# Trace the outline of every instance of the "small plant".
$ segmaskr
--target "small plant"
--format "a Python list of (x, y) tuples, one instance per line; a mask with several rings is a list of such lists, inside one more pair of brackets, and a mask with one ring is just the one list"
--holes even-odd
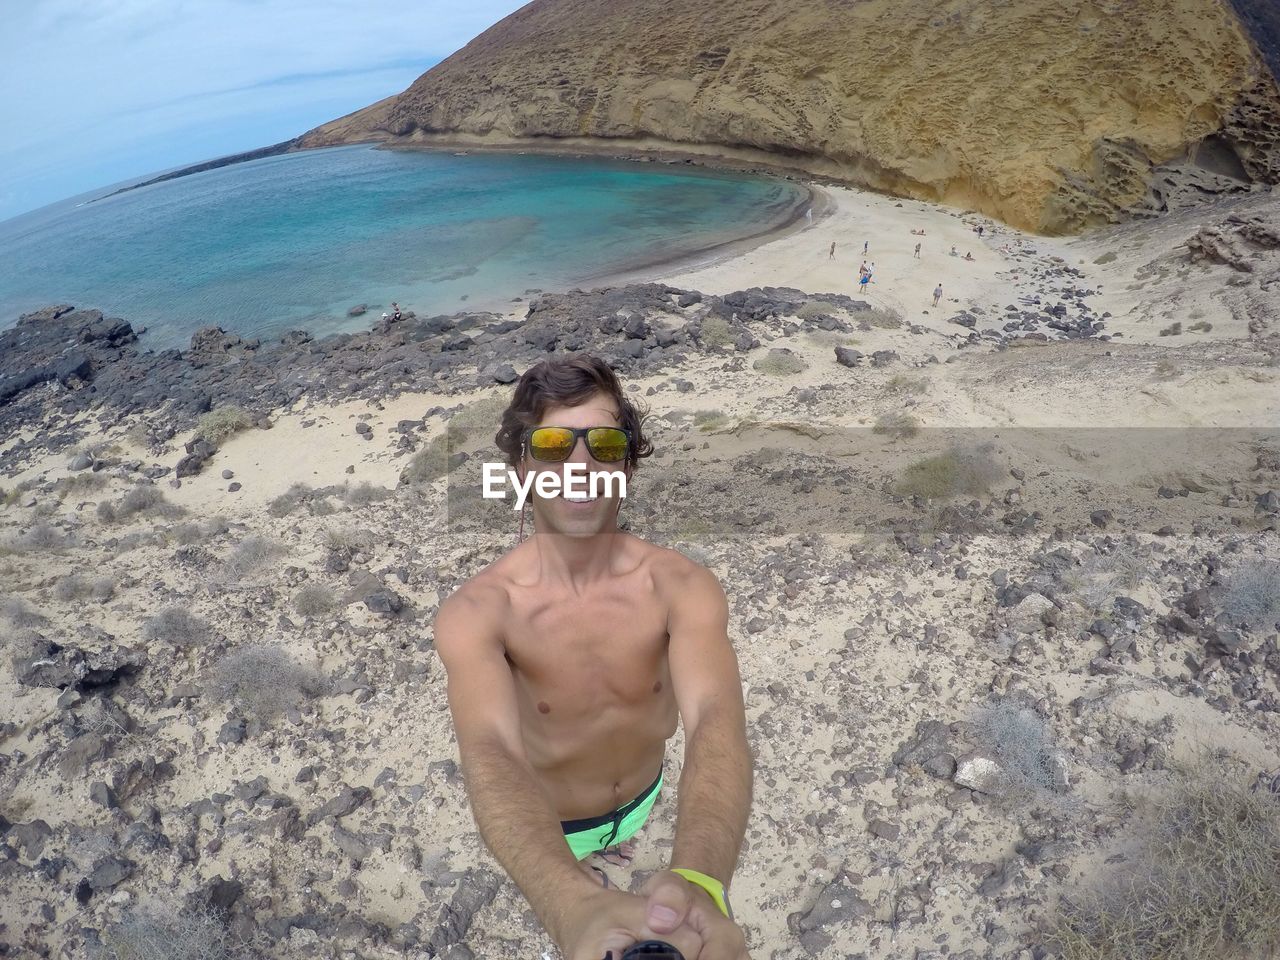
[(72, 539), (45, 520), (40, 520), (35, 523), (11, 543), (12, 548), (19, 551), (55, 550), (70, 545)]
[(876, 434), (889, 436), (893, 438), (908, 438), (916, 436), (921, 426), (920, 421), (910, 415), (900, 411), (896, 411), (880, 415), (871, 431)]
[(225, 922), (225, 917), (213, 906), (182, 906), (175, 902), (154, 901), (146, 906), (128, 909), (119, 920), (107, 926), (101, 938), (103, 946), (97, 950), (94, 960), (247, 960), (258, 955), (258, 945), (233, 934)]
[(97, 504), (96, 513), (99, 520), (106, 524), (112, 524), (117, 522), (118, 518), (116, 509), (114, 505), (107, 501), (102, 501)]
[(700, 410), (695, 412), (693, 421), (696, 428), (704, 432), (714, 432), (728, 424), (731, 420), (726, 414), (718, 410)]
[(1181, 375), (1181, 369), (1175, 362), (1168, 358), (1161, 358), (1154, 366), (1153, 373), (1156, 379), (1164, 381), (1171, 380)]
[(188, 545), (200, 542), (204, 538), (205, 533), (201, 526), (194, 522), (188, 521), (176, 525), (170, 529), (169, 534), (172, 539), (181, 545)]
[(1182, 327), (1181, 322), (1175, 322), (1167, 327), (1160, 330), (1159, 333), (1160, 336), (1174, 336), (1182, 334)]
[(306, 483), (296, 482), (290, 486), (286, 492), (272, 499), (268, 505), (267, 510), (270, 515), (277, 518), (282, 518), (293, 512), (301, 502), (311, 497), (314, 491)]
[(700, 339), (704, 346), (712, 348), (726, 348), (732, 346), (736, 338), (730, 323), (722, 317), (716, 316), (708, 316), (702, 322)]
[(1280, 619), (1280, 562), (1264, 560), (1253, 560), (1242, 564), (1229, 573), (1225, 579), (1225, 587), (1219, 602), (1220, 610), (1232, 623), (1245, 625), (1251, 630), (1263, 633), (1274, 630), (1276, 624)]
[(55, 586), (53, 592), (56, 599), (65, 602), (90, 598), (100, 602), (110, 599), (114, 592), (115, 584), (111, 577), (105, 576), (92, 579), (80, 574), (69, 574), (59, 580)]
[(400, 473), (399, 484), (426, 484), (447, 476), (449, 469), (449, 461), (454, 443), (458, 442), (458, 438), (446, 431), (432, 438), (425, 447), (416, 454)]
[(789, 376), (798, 374), (808, 369), (809, 365), (803, 358), (791, 351), (784, 348), (775, 348), (769, 350), (766, 355), (757, 359), (753, 364), (753, 368), (759, 372), (773, 376)]
[(1002, 701), (979, 710), (973, 724), (976, 740), (991, 753), (1000, 766), (1001, 792), (1006, 795), (1041, 794), (1055, 786), (1055, 765), (1065, 761), (1054, 751), (1047, 724), (1035, 711), (1008, 701)]
[(221, 445), (232, 435), (251, 426), (253, 421), (249, 413), (239, 406), (229, 405), (211, 411), (200, 418), (193, 434), (210, 442), (216, 447)]
[(303, 699), (320, 695), (325, 686), (322, 676), (317, 671), (298, 665), (281, 647), (265, 644), (255, 644), (236, 650), (214, 664), (209, 681), (209, 691), (218, 701), (233, 702), (251, 716), (261, 720), (267, 720), (296, 705)]
[(210, 639), (210, 631), (207, 623), (180, 606), (168, 606), (161, 609), (145, 623), (142, 629), (142, 637), (149, 642), (163, 642), (179, 648), (191, 648), (205, 644)]
[(1117, 259), (1117, 255), (1113, 252), (1109, 251), (1096, 258), (1093, 262), (1098, 265), (1104, 265), (1113, 262)]
[(1001, 467), (994, 460), (986, 448), (954, 448), (944, 453), (918, 461), (908, 466), (893, 488), (898, 496), (917, 496), (929, 499), (944, 499), (962, 495), (976, 496), (985, 494), (1003, 474)]
[(260, 568), (281, 551), (279, 546), (263, 537), (252, 535), (243, 540), (234, 548), (224, 564), (224, 573), (228, 581), (239, 581), (252, 572)]
[(348, 505), (354, 508), (364, 507), (383, 500), (392, 495), (391, 491), (382, 487), (376, 487), (367, 482), (363, 482), (358, 485), (345, 491), (343, 498)]
[(227, 520), (221, 516), (214, 516), (206, 521), (205, 526), (205, 535), (210, 538), (217, 537), (227, 533), (230, 528)]
[(1063, 572), (1061, 579), (1075, 600), (1090, 613), (1096, 613), (1104, 610), (1109, 602), (1119, 593), (1132, 590), (1140, 584), (1146, 566), (1143, 560), (1127, 547), (1120, 547), (1110, 553), (1089, 555), (1078, 568), (1071, 568)]
[[(123, 521), (140, 514), (178, 515), (183, 512), (180, 508), (167, 502), (163, 493), (158, 487), (148, 484), (141, 484), (129, 490), (115, 507), (112, 516), (114, 520)], [(100, 504), (99, 517), (110, 522), (104, 515)]]
[(321, 617), (333, 609), (336, 602), (336, 597), (331, 589), (321, 584), (315, 583), (310, 583), (302, 586), (294, 595), (293, 604), (296, 611), (304, 617), (316, 618)]
[(13, 596), (6, 599), (0, 604), (0, 615), (15, 628), (26, 628), (39, 626), (48, 622), (48, 618), (31, 607), (27, 601), (20, 597)]
[(1212, 325), (1210, 322), (1202, 320), (1194, 324), (1191, 325), (1186, 329), (1190, 332), (1210, 332), (1212, 329)]
[(369, 531), (351, 528), (327, 528), (324, 532), (322, 543), (328, 549), (338, 551), (372, 550), (376, 539)]
[(867, 311), (861, 311), (854, 315), (860, 322), (868, 324), (873, 327), (885, 329), (898, 329), (902, 323), (902, 315), (894, 310), (886, 308), (874, 308)]
[(885, 383), (885, 392), (890, 395), (919, 395), (927, 391), (930, 382), (924, 377), (914, 377), (902, 374), (896, 374)]
[(107, 478), (100, 472), (83, 471), (69, 475), (58, 480), (55, 485), (55, 493), (63, 500), (72, 495), (99, 490), (107, 484)]
[(1268, 792), (1250, 790), (1215, 763), (1202, 762), (1197, 768), (1181, 771), (1173, 788), (1166, 795), (1143, 800), (1141, 849), (1124, 865), (1102, 878), (1096, 887), (1064, 901), (1050, 929), (1049, 944), (1062, 960), (1220, 960), (1268, 960), (1280, 949), (1280, 805), (1280, 798)]
[(447, 423), (448, 428), (454, 434), (454, 443), (459, 443), (478, 433), (492, 438), (497, 431), (503, 413), (509, 402), (509, 395), (499, 392), (494, 392), (462, 406), (451, 415)]

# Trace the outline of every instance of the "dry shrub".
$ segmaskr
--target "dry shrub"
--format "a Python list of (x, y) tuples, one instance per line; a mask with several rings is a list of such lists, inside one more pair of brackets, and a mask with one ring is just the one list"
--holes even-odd
[(324, 532), (322, 543), (328, 549), (338, 551), (371, 551), (375, 544), (375, 537), (369, 530), (350, 528), (327, 528)]
[(732, 345), (736, 338), (730, 323), (722, 317), (716, 316), (708, 316), (702, 321), (700, 338), (704, 346), (715, 348), (726, 348)]
[(973, 723), (973, 732), (978, 742), (990, 752), (1001, 768), (1000, 793), (1019, 796), (1042, 795), (1055, 786), (1055, 765), (1061, 761), (1061, 755), (1056, 751), (1045, 719), (1033, 710), (1010, 701), (1001, 701), (978, 710)]
[(30, 606), (28, 602), (20, 597), (14, 596), (6, 599), (0, 604), (0, 614), (12, 627), (20, 629), (37, 627), (48, 622), (48, 618)]
[(249, 574), (259, 569), (281, 552), (281, 546), (261, 536), (251, 535), (242, 540), (232, 551), (223, 565), (223, 573), (227, 581), (232, 582), (239, 581)]
[(1264, 960), (1280, 949), (1280, 799), (1270, 792), (1250, 790), (1214, 763), (1201, 762), (1195, 769), (1183, 772), (1166, 796), (1148, 799), (1141, 850), (1126, 864), (1100, 879), (1096, 887), (1064, 901), (1049, 936), (1052, 947), (1065, 960)]
[(432, 482), (446, 476), (449, 471), (449, 461), (454, 444), (461, 442), (460, 437), (447, 430), (432, 438), (425, 447), (416, 454), (402, 471), (399, 480), (399, 484), (423, 484)]
[(80, 574), (70, 574), (60, 579), (54, 588), (53, 592), (56, 599), (65, 602), (89, 598), (102, 602), (112, 597), (115, 586), (113, 579), (106, 576), (92, 579)]
[(941, 454), (918, 461), (908, 466), (893, 488), (893, 492), (900, 496), (917, 496), (927, 499), (946, 499), (962, 495), (969, 496), (983, 496), (1004, 473), (985, 446), (976, 448), (954, 448)]
[(216, 663), (209, 676), (208, 687), (210, 694), (219, 701), (233, 702), (249, 715), (260, 720), (267, 720), (298, 704), (303, 699), (320, 695), (325, 689), (324, 679), (316, 670), (299, 665), (282, 648), (267, 644), (255, 644), (235, 650)]
[(310, 583), (302, 586), (294, 595), (293, 604), (296, 611), (302, 616), (315, 618), (320, 617), (332, 610), (336, 602), (335, 594), (331, 589), (324, 585), (316, 583)]
[(768, 351), (766, 355), (757, 359), (753, 364), (753, 369), (764, 374), (774, 376), (789, 376), (798, 374), (808, 369), (809, 365), (802, 357), (785, 348), (773, 348)]
[(1103, 612), (1111, 600), (1118, 594), (1130, 591), (1140, 585), (1147, 563), (1128, 547), (1120, 547), (1107, 554), (1090, 554), (1078, 568), (1069, 568), (1060, 577), (1073, 598), (1091, 613)]
[(1280, 562), (1258, 559), (1243, 563), (1230, 572), (1224, 579), (1225, 588), (1219, 600), (1219, 606), (1223, 614), (1233, 623), (1241, 624), (1254, 631), (1265, 632), (1271, 631), (1280, 619)]
[(181, 905), (174, 901), (152, 901), (146, 905), (127, 909), (118, 921), (108, 925), (102, 936), (102, 947), (95, 952), (95, 960), (247, 960), (259, 956), (260, 943), (248, 942), (231, 932), (220, 912), (211, 905)]
[(896, 411), (881, 415), (872, 428), (872, 432), (879, 435), (885, 435), (895, 438), (909, 438), (917, 435), (921, 425), (918, 419), (904, 412)]
[(272, 499), (268, 505), (267, 510), (270, 515), (277, 518), (282, 518), (290, 514), (302, 503), (310, 499), (315, 491), (305, 483), (295, 482), (283, 493)]
[(343, 496), (344, 501), (353, 508), (360, 508), (386, 499), (392, 495), (392, 491), (384, 487), (378, 487), (366, 482), (362, 482), (353, 488), (345, 489)]
[(142, 631), (143, 638), (150, 642), (160, 641), (181, 648), (188, 648), (203, 644), (210, 639), (210, 631), (207, 623), (189, 612), (186, 608), (178, 606), (167, 606), (160, 610), (144, 624)]
[(229, 405), (211, 411), (200, 418), (195, 429), (195, 436), (204, 438), (216, 447), (222, 445), (224, 441), (237, 432), (252, 426), (253, 420), (249, 413), (239, 406)]

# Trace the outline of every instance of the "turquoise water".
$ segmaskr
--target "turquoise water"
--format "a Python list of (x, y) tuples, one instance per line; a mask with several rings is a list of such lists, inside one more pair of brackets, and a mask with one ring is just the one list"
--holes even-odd
[[(530, 288), (563, 289), (636, 264), (687, 253), (757, 232), (788, 217), (807, 197), (803, 189), (790, 182), (660, 164), (518, 155), (457, 155), (350, 146), (272, 157), (199, 173), (89, 203), (66, 201), (0, 224), (0, 327), (11, 326), (22, 312), (60, 301), (95, 308), (149, 328), (143, 343), (153, 347), (186, 346), (195, 329), (213, 323), (246, 336), (272, 337), (299, 327), (320, 334), (365, 328), (395, 301), (422, 316), (465, 309), (504, 308)], [(370, 313), (348, 319), (348, 308), (364, 303)]]

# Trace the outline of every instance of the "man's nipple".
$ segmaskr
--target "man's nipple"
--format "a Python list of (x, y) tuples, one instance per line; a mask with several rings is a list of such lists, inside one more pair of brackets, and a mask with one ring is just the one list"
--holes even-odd
[(537, 708), (540, 713), (546, 714), (550, 713), (551, 709), (550, 705), (544, 701), (538, 701)]
[(656, 681), (652, 689), (655, 694), (662, 692), (663, 686), (662, 681), (658, 680), (660, 681)]

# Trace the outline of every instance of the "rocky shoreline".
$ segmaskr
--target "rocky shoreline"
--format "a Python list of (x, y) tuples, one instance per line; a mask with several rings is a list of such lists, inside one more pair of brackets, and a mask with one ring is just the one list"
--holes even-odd
[[(756, 768), (755, 804), (733, 896), (755, 960), (1054, 960), (1092, 893), (1155, 862), (1161, 836), (1138, 808), (1176, 796), (1183, 770), (1214, 754), (1216, 784), (1239, 790), (1254, 806), (1207, 805), (1211, 826), (1265, 820), (1264, 794), (1280, 784), (1280, 438), (1273, 427), (1280, 347), (1263, 297), (1276, 257), (1250, 219), (1151, 239), (1135, 225), (1108, 247), (1063, 247), (1012, 234), (973, 243), (978, 267), (939, 251), (975, 237), (968, 220), (880, 200), (896, 233), (873, 233), (885, 280), (861, 298), (831, 291), (857, 265), (829, 259), (827, 234), (801, 233), (697, 279), (541, 294), (518, 312), (416, 317), (322, 340), (299, 331), (265, 342), (206, 327), (182, 350), (151, 351), (129, 321), (63, 305), (34, 312), (0, 335), (0, 579), (0, 957), (120, 960), (124, 944), (158, 933), (243, 958), (527, 960), (556, 950), (483, 846), (470, 818), (429, 623), (440, 601), (514, 543), (515, 512), (472, 496), (511, 382), (537, 358), (583, 349), (605, 356), (652, 411), (645, 425), (656, 446), (623, 510), (627, 529), (706, 564), (726, 586)], [(669, 795), (658, 802), (623, 890), (666, 863), (676, 814)], [(831, 217), (842, 251), (861, 248), (870, 214), (859, 196), (855, 224)], [(1234, 298), (1208, 331), (1195, 292), (1225, 290)], [(1213, 910), (1243, 922), (1242, 897), (1213, 886)], [(933, 260), (914, 268), (912, 233), (926, 216)], [(677, 733), (666, 760), (668, 782), (678, 783), (683, 739)], [(223, 435), (200, 433), (220, 410), (238, 416)], [(1153, 311), (1126, 314), (1117, 287)], [(936, 309), (929, 294), (941, 275), (951, 292)], [(1237, 850), (1252, 865), (1275, 851)]]

